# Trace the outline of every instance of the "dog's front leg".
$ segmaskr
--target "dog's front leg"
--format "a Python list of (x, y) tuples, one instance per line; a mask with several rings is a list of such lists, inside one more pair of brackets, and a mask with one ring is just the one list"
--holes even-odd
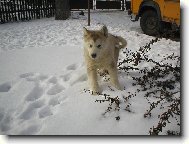
[(97, 70), (94, 68), (87, 68), (88, 79), (90, 86), (90, 90), (91, 90), (93, 95), (97, 95), (100, 91), (99, 92), (99, 88), (97, 80)]
[(121, 90), (121, 87), (119, 83), (118, 77), (116, 64), (115, 63), (111, 63), (109, 67), (108, 66), (108, 70), (110, 77), (110, 81), (114, 87), (120, 90)]

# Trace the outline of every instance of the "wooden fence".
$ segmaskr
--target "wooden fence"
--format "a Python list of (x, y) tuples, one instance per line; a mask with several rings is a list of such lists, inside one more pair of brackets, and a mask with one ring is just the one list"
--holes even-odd
[(49, 17), (54, 16), (55, 10), (55, 1), (53, 0), (1, 0), (0, 5), (0, 23), (4, 23), (14, 21), (22, 21), (34, 19), (37, 19), (45, 17)]
[[(51, 17), (55, 15), (55, 0), (0, 0), (0, 23), (3, 23), (17, 21), (24, 21), (33, 19), (37, 19), (47, 17)], [(124, 5), (125, 0), (116, 0), (112, 1), (100, 0), (90, 0), (90, 9), (117, 9), (124, 10), (125, 4)], [(70, 8), (72, 10), (76, 10), (87, 9), (88, 7), (88, 0), (69, 0)]]

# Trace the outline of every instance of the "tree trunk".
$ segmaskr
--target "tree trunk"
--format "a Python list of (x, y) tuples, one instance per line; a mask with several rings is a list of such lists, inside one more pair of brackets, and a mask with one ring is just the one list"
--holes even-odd
[(70, 9), (69, 0), (55, 0), (56, 9), (55, 14), (55, 19), (58, 20), (63, 20), (67, 19), (70, 15)]

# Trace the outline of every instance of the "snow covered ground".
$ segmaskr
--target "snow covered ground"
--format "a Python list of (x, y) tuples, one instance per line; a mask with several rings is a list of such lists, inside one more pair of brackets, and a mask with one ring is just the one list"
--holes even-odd
[[(149, 105), (141, 93), (132, 99), (131, 102), (133, 113), (127, 112), (123, 109), (103, 115), (108, 106), (108, 103), (98, 103), (94, 101), (102, 96), (92, 96), (83, 90), (88, 88), (86, 70), (85, 70), (82, 47), (83, 27), (88, 25), (85, 17), (77, 19), (71, 19), (63, 21), (56, 21), (52, 18), (29, 21), (29, 22), (12, 23), (0, 25), (0, 134), (19, 135), (111, 135), (148, 135), (150, 128), (157, 124), (158, 120), (156, 116), (149, 118), (144, 118), (144, 114)], [(127, 49), (135, 51), (147, 43), (154, 38), (144, 34), (141, 30), (138, 22), (132, 23), (126, 12), (114, 12), (91, 12), (91, 29), (99, 29), (102, 24), (106, 24), (110, 33), (124, 37), (128, 42)], [(149, 57), (153, 57), (156, 61), (161, 61), (162, 57), (174, 52), (174, 54), (180, 56), (180, 42), (176, 42), (171, 40), (162, 39), (152, 46), (152, 50), (149, 53)], [(120, 72), (119, 75), (120, 84), (126, 88), (122, 91), (116, 90), (112, 92), (109, 88), (109, 82), (101, 80), (100, 85), (105, 93), (111, 94), (120, 97), (128, 92), (134, 92), (137, 90), (132, 85), (133, 80), (131, 76), (125, 75)], [(178, 126), (173, 127), (172, 125), (166, 127), (161, 134), (165, 134), (168, 129), (180, 131)], [(151, 65), (144, 64), (139, 68), (151, 67)], [(126, 56), (121, 51), (120, 56), (121, 59)], [(122, 118), (118, 121), (115, 119), (118, 115)], [(133, 75), (138, 74), (134, 70)]]

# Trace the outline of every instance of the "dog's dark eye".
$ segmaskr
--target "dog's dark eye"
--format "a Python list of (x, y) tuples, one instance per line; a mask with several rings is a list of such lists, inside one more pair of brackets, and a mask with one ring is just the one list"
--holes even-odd
[(100, 48), (101, 46), (102, 45), (98, 45), (97, 48)]
[(91, 49), (92, 47), (91, 43), (90, 45), (89, 45)]

